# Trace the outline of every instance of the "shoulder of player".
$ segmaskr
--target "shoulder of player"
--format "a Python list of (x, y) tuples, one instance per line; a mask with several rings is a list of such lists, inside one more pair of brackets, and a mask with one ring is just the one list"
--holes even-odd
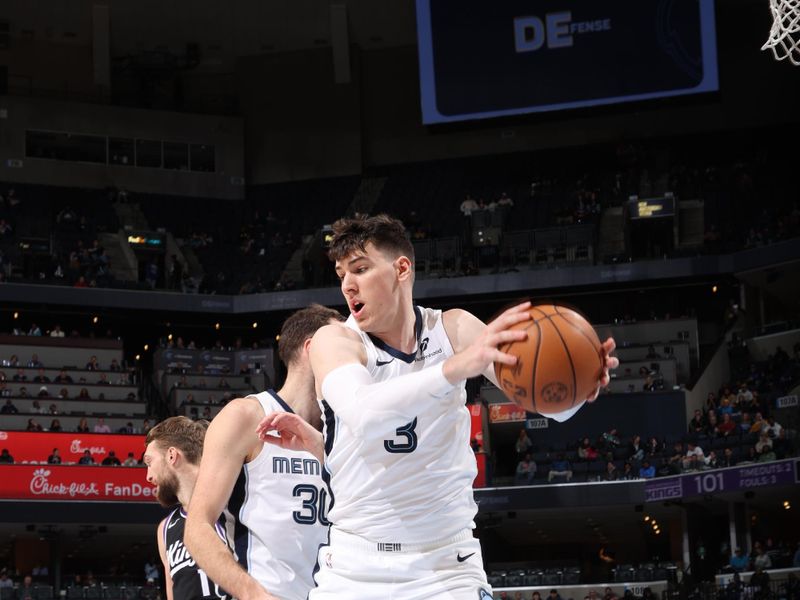
[(315, 342), (319, 343), (338, 342), (343, 339), (347, 339), (360, 342), (360, 338), (357, 332), (341, 323), (332, 323), (319, 328), (315, 333), (312, 339), (312, 349)]
[(214, 418), (211, 423), (223, 422), (233, 422), (243, 425), (254, 420), (256, 424), (264, 415), (263, 408), (257, 398), (253, 397), (240, 397), (229, 401)]
[(455, 351), (458, 352), (469, 346), (478, 335), (483, 331), (485, 324), (479, 319), (471, 313), (462, 309), (455, 308), (442, 312), (442, 320), (445, 331)]

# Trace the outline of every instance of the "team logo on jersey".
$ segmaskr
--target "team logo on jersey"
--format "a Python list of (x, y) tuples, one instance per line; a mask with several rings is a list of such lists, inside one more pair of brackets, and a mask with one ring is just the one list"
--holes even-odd
[(493, 600), (493, 598), (491, 594), (485, 590), (484, 589), (480, 589), (478, 593), (478, 599), (481, 600)]

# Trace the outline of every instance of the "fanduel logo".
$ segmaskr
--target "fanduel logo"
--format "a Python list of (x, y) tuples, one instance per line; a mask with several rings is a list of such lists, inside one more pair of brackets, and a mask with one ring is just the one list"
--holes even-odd
[(536, 16), (528, 16), (516, 17), (513, 24), (515, 48), (517, 53), (533, 52), (540, 49), (546, 44), (549, 49), (565, 48), (573, 46), (574, 40), (574, 35), (579, 34), (607, 31), (611, 31), (611, 19), (598, 19), (577, 22), (572, 20), (571, 10), (546, 14), (544, 19)]

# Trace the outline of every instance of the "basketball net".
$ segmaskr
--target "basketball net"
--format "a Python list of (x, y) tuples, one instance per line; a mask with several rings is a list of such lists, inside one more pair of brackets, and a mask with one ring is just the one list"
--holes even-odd
[(788, 58), (791, 63), (800, 66), (800, 0), (770, 0), (770, 6), (773, 17), (773, 22), (768, 41), (762, 46), (762, 50), (771, 49), (776, 60), (783, 60)]

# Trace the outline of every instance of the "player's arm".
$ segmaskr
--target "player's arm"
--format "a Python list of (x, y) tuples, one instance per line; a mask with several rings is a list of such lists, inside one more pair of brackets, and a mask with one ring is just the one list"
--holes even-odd
[(157, 542), (159, 553), (164, 569), (165, 579), (165, 591), (167, 600), (173, 600), (173, 585), (170, 566), (167, 556), (164, 535), (165, 528), (167, 519), (163, 519), (159, 524), (157, 528)]
[(197, 479), (191, 499), (185, 526), (184, 541), (191, 555), (209, 578), (235, 598), (242, 600), (248, 600), (253, 598), (275, 600), (259, 583), (242, 568), (216, 531), (216, 523), (227, 503), (241, 469), (257, 440), (253, 430), (261, 415), (259, 405), (251, 399), (236, 399), (227, 405), (212, 421), (205, 436), (203, 454)]
[[(310, 360), (318, 388), (317, 392), (331, 407), (338, 417), (357, 435), (363, 437), (385, 435), (386, 423), (404, 422), (419, 414), (419, 406), (428, 404), (431, 400), (445, 397), (462, 378), (459, 371), (449, 375), (445, 368), (454, 357), (442, 363), (383, 382), (375, 382), (366, 367), (366, 354), (360, 338), (356, 333), (340, 325), (329, 325), (318, 330), (310, 344)], [(491, 360), (501, 360), (513, 364), (515, 358), (496, 349), (499, 344), (524, 338), (525, 332), (505, 330), (512, 324), (530, 317), (518, 311), (507, 311), (490, 330), (494, 346), (491, 350), (491, 358), (475, 369), (476, 361), (467, 362), (466, 369), (474, 369), (467, 376), (478, 375)], [(379, 422), (384, 427), (371, 427)]]

